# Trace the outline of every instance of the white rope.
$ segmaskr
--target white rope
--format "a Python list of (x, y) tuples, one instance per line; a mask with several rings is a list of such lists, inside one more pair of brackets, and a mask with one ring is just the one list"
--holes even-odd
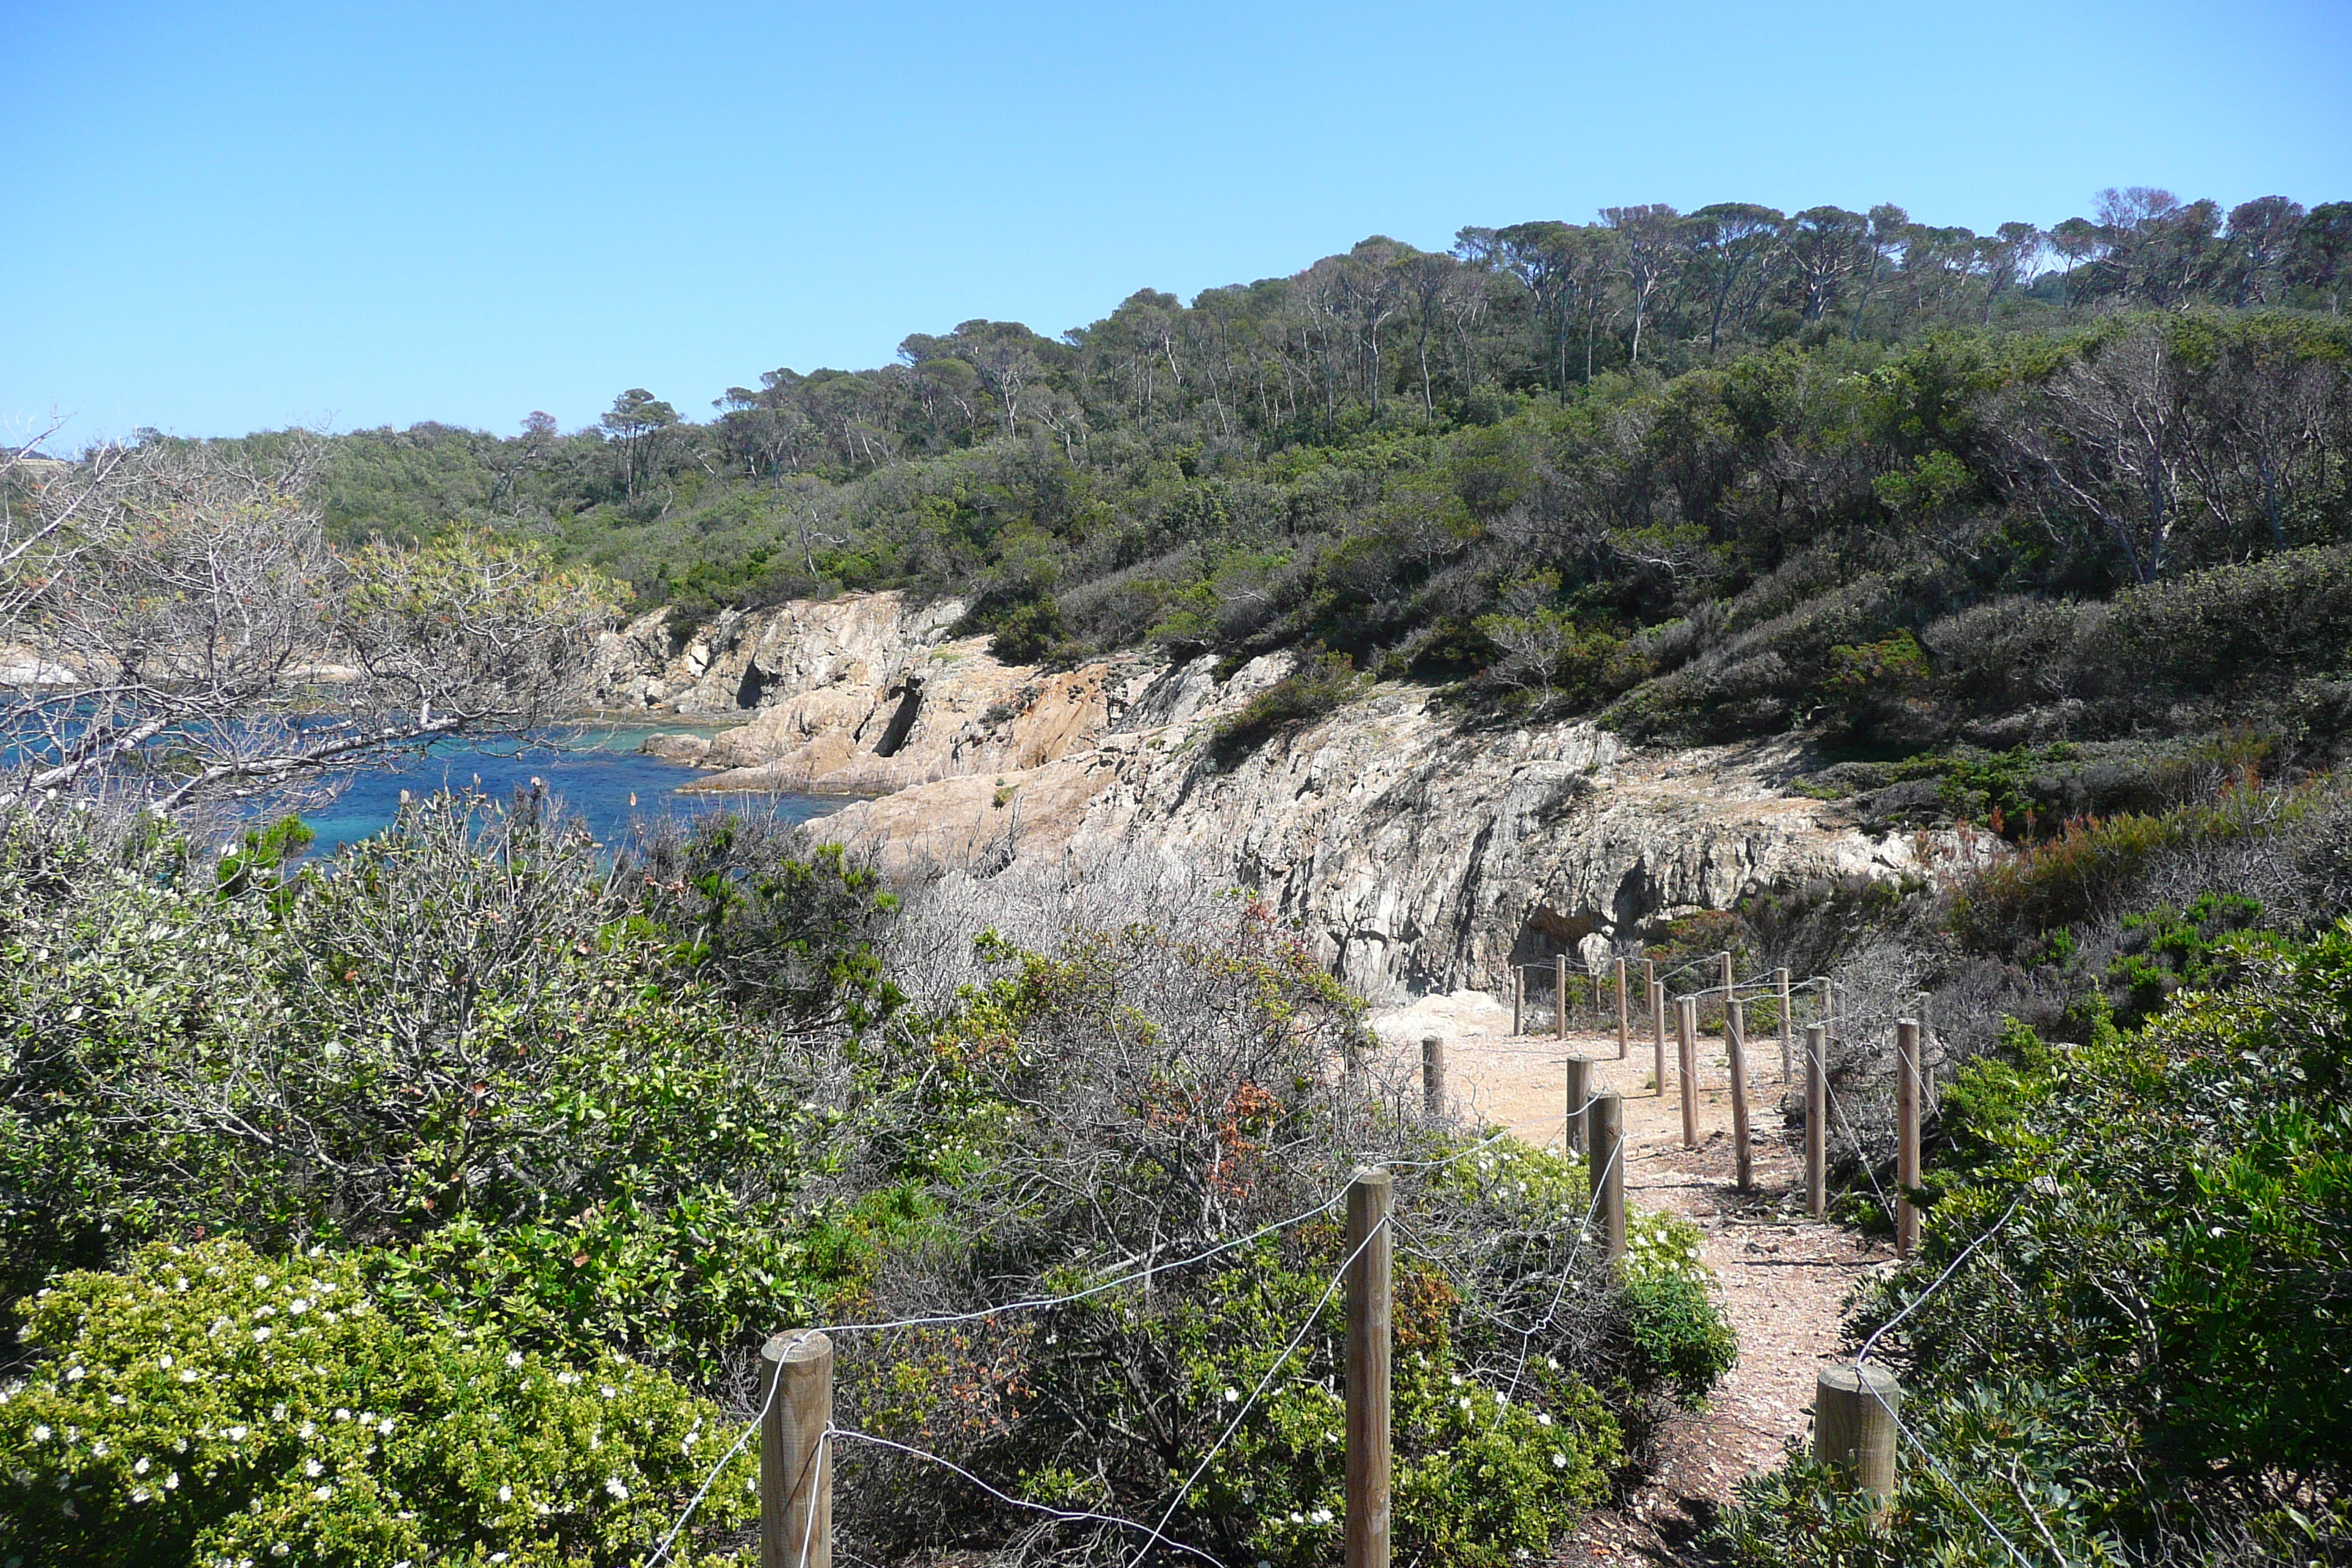
[(1321, 1295), (1215, 1442), (1172, 1496), (1153, 1533), (1157, 1538), (1218, 1452), (1229, 1441), (1275, 1377), (1313, 1328), (1320, 1313), (1364, 1249), (1390, 1226), (1391, 1217), (1385, 1215), (1338, 1267)]
[(775, 1398), (782, 1382), (781, 1366), (771, 1380), (767, 1395), (759, 1411), (745, 1426), (733, 1443), (712, 1468), (676, 1521), (651, 1555), (643, 1561), (640, 1568), (657, 1568), (719, 1475), (740, 1452), (764, 1419)]
[(1158, 1543), (1223, 1568), (1222, 1562), (1206, 1552), (1169, 1536), (1139, 1521), (1088, 1510), (1060, 1509), (1010, 1495), (987, 1482), (961, 1466), (943, 1457), (893, 1439), (833, 1426), (827, 1434), (888, 1448), (949, 1469), (975, 1487), (1009, 1506), (1038, 1512), (1066, 1522), (1101, 1522), (1142, 1532)]

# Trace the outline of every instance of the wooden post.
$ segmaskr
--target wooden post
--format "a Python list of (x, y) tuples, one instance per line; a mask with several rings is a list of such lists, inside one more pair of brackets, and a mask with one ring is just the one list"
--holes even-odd
[(1614, 973), (1617, 1011), (1618, 1059), (1622, 1060), (1627, 1058), (1629, 1049), (1629, 1018), (1626, 963), (1621, 956), (1614, 961)]
[(1696, 1045), (1697, 1002), (1695, 997), (1677, 998), (1678, 1073), (1684, 1147), (1696, 1147)]
[(1791, 1080), (1793, 1034), (1790, 1007), (1791, 1002), (1789, 969), (1784, 966), (1775, 970), (1780, 1016), (1779, 1030), (1781, 1051), (1781, 1083), (1786, 1084)]
[(1899, 1257), (1908, 1258), (1916, 1247), (1918, 1234), (1918, 1212), (1906, 1195), (1919, 1184), (1920, 1169), (1919, 1026), (1916, 1020), (1905, 1019), (1896, 1024), (1897, 1083), (1896, 1091), (1897, 1150), (1896, 1247)]
[(1562, 953), (1555, 955), (1555, 1038), (1565, 1040), (1569, 1036), (1569, 1009), (1567, 987), (1568, 970), (1566, 954)]
[(1662, 1037), (1664, 1028), (1664, 1020), (1660, 1006), (1658, 985), (1654, 959), (1643, 958), (1645, 996), (1651, 1004), (1654, 1033)]
[(1524, 1036), (1526, 966), (1514, 964), (1512, 969), (1513, 982), (1513, 1018), (1512, 1034), (1515, 1038)]
[(1422, 1069), (1425, 1115), (1433, 1121), (1445, 1115), (1445, 1062), (1443, 1038), (1435, 1035), (1427, 1035), (1422, 1038)]
[(760, 1568), (830, 1568), (832, 1468), (826, 1436), (832, 1424), (833, 1349), (826, 1334), (812, 1331), (774, 1335), (762, 1346), (761, 1360), (773, 1384), (762, 1420), (760, 1478)]
[(1392, 1198), (1391, 1177), (1383, 1167), (1360, 1168), (1349, 1189), (1346, 1242), (1350, 1261), (1347, 1270), (1348, 1357), (1346, 1377), (1345, 1568), (1389, 1568), (1391, 1550), (1391, 1252), (1389, 1221)]
[(1744, 1006), (1737, 998), (1728, 998), (1727, 1015), (1727, 1038), (1733, 1122), (1734, 1147), (1737, 1187), (1744, 1193), (1752, 1187), (1752, 1158), (1750, 1150)]
[(1654, 1081), (1657, 1095), (1662, 1098), (1665, 1095), (1667, 1074), (1664, 1015), (1664, 989), (1663, 984), (1653, 978), (1648, 981), (1647, 995), (1654, 1032)]
[(1566, 1145), (1571, 1153), (1585, 1152), (1589, 1147), (1586, 1136), (1588, 1115), (1592, 1096), (1592, 1063), (1586, 1058), (1572, 1055), (1566, 1061)]
[(1839, 1468), (1848, 1488), (1870, 1493), (1883, 1501), (1892, 1494), (1895, 1483), (1897, 1429), (1895, 1415), (1902, 1396), (1895, 1374), (1875, 1365), (1827, 1367), (1818, 1373), (1812, 1450), (1816, 1461)]
[(1728, 1027), (1727, 1018), (1729, 1008), (1735, 991), (1735, 981), (1732, 954), (1727, 950), (1720, 955), (1720, 981), (1727, 1014), (1727, 1031)]
[(1623, 1131), (1622, 1099), (1616, 1092), (1603, 1092), (1593, 1097), (1586, 1115), (1586, 1135), (1591, 1185), (1595, 1197), (1598, 1221), (1606, 1247), (1605, 1257), (1612, 1265), (1622, 1258), (1626, 1250), (1626, 1219), (1622, 1152)]
[(1805, 1167), (1809, 1215), (1817, 1219), (1826, 1215), (1826, 1026), (1818, 1023), (1808, 1026), (1806, 1033)]

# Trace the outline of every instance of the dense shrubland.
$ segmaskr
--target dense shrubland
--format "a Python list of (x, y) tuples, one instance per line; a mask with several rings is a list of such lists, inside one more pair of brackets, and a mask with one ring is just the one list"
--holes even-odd
[[(2352, 341), (2339, 310), (2346, 210), (2265, 200), (2233, 210), (2113, 192), (2097, 220), (1981, 237), (1914, 224), (1900, 212), (1622, 209), (1591, 228), (1539, 224), (1470, 231), (1445, 255), (1374, 239), (1292, 276), (1179, 300), (1147, 291), (1059, 342), (988, 321), (908, 339), (898, 364), (869, 372), (773, 373), (700, 424), (635, 389), (594, 428), (565, 436), (541, 416), (512, 439), (430, 426), (335, 437), (321, 489), (331, 534), (427, 538), (469, 527), (531, 540), (677, 608), (674, 635), (719, 608), (872, 587), (964, 597), (1003, 656), (1025, 663), (1145, 645), (1232, 661), (1281, 649), (1346, 657), (1360, 674), (1445, 683), (1472, 709), (1511, 716), (1592, 714), (1636, 737), (1699, 742), (1802, 731), (1857, 768), (1817, 788), (1876, 791), (1868, 766), (1925, 756), (1966, 767), (2025, 746), (2119, 747), (2251, 725), (2288, 765), (2326, 758), (2348, 730), (2345, 550), (2352, 545)], [(2132, 773), (2134, 756), (2093, 752), (2094, 771)], [(1950, 816), (1931, 799), (1895, 820)]]
[[(0, 1383), (0, 1531), (25, 1563), (255, 1561), (636, 1560), (757, 1404), (752, 1353), (779, 1328), (956, 1314), (1103, 1285), (1053, 1310), (842, 1335), (843, 1425), (938, 1454), (1039, 1504), (1152, 1523), (1215, 1552), (1305, 1566), (1337, 1552), (1340, 1321), (1333, 1195), (1363, 1158), (1401, 1161), (1400, 1532), (1454, 1561), (1500, 1564), (1549, 1547), (1642, 1456), (1663, 1413), (1705, 1394), (1734, 1353), (1686, 1226), (1643, 1218), (1633, 1266), (1612, 1272), (1582, 1239), (1585, 1175), (1574, 1163), (1422, 1117), (1365, 1057), (1360, 1009), (1255, 903), (1104, 868), (1028, 891), (940, 873), (888, 890), (852, 860), (772, 826), (722, 817), (604, 847), (530, 793), (508, 802), (436, 795), (327, 865), (289, 865), (305, 836), (283, 826), (208, 844), (156, 820), (67, 802), (17, 814), (0, 854), (0, 953), (10, 996), (0, 1049), (0, 1279), (8, 1302)], [(1134, 1527), (1041, 1522), (898, 1450), (844, 1438), (843, 1524), (856, 1550), (904, 1558), (950, 1551), (1080, 1561), (1134, 1548)], [(696, 1555), (738, 1550), (750, 1461), (735, 1462), (688, 1541)]]

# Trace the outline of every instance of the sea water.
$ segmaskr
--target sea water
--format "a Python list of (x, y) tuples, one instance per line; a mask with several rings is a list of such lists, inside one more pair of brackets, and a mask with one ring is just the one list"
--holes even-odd
[(578, 727), (537, 742), (447, 741), (420, 753), (387, 758), (358, 773), (334, 801), (300, 813), (317, 837), (309, 852), (319, 857), (383, 829), (395, 817), (403, 791), (420, 795), (445, 789), (477, 790), (502, 801), (539, 778), (565, 808), (582, 816), (599, 842), (625, 841), (638, 823), (661, 816), (688, 816), (724, 811), (773, 813), (786, 822), (805, 822), (841, 808), (847, 798), (781, 792), (679, 795), (679, 787), (704, 775), (699, 769), (643, 754), (638, 749), (653, 729)]

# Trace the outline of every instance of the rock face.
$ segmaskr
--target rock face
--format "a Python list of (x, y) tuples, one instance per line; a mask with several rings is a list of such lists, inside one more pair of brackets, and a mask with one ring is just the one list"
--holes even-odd
[(689, 788), (719, 792), (793, 790), (879, 793), (957, 774), (1027, 769), (1092, 745), (1146, 671), (1131, 664), (1098, 663), (1055, 675), (1003, 664), (987, 652), (987, 638), (949, 638), (964, 608), (952, 601), (918, 609), (892, 593), (722, 616), (679, 639), (667, 609), (656, 610), (604, 639), (586, 693), (593, 707), (628, 710), (659, 709), (692, 715), (746, 714), (747, 723), (711, 737), (658, 736), (646, 743), (656, 753), (722, 770)]
[(1250, 888), (1301, 925), (1332, 971), (1373, 996), (1507, 986), (1507, 965), (1563, 952), (1592, 963), (1687, 912), (1727, 908), (1747, 893), (1824, 875), (1894, 879), (1918, 869), (1912, 838), (1851, 827), (1832, 805), (1780, 791), (1800, 763), (1791, 742), (1698, 751), (1637, 751), (1586, 722), (1496, 730), (1444, 710), (1429, 689), (1391, 683), (1219, 770), (1205, 742), (1220, 722), (1292, 668), (1287, 656), (1262, 658), (1219, 682), (1205, 658), (1177, 665), (1127, 659), (1053, 674), (999, 664), (978, 639), (947, 640), (950, 606), (914, 613), (887, 595), (718, 622), (657, 668), (648, 655), (667, 640), (651, 616), (618, 635), (648, 656), (630, 670), (615, 657), (614, 692), (663, 693), (684, 711), (713, 711), (731, 691), (751, 721), (717, 736), (705, 761), (724, 770), (694, 788), (885, 791), (822, 820), (826, 836), (871, 846), (897, 865), (948, 864), (988, 874), (1013, 865), (1084, 864), (1094, 855), (1145, 850), (1171, 868)]

